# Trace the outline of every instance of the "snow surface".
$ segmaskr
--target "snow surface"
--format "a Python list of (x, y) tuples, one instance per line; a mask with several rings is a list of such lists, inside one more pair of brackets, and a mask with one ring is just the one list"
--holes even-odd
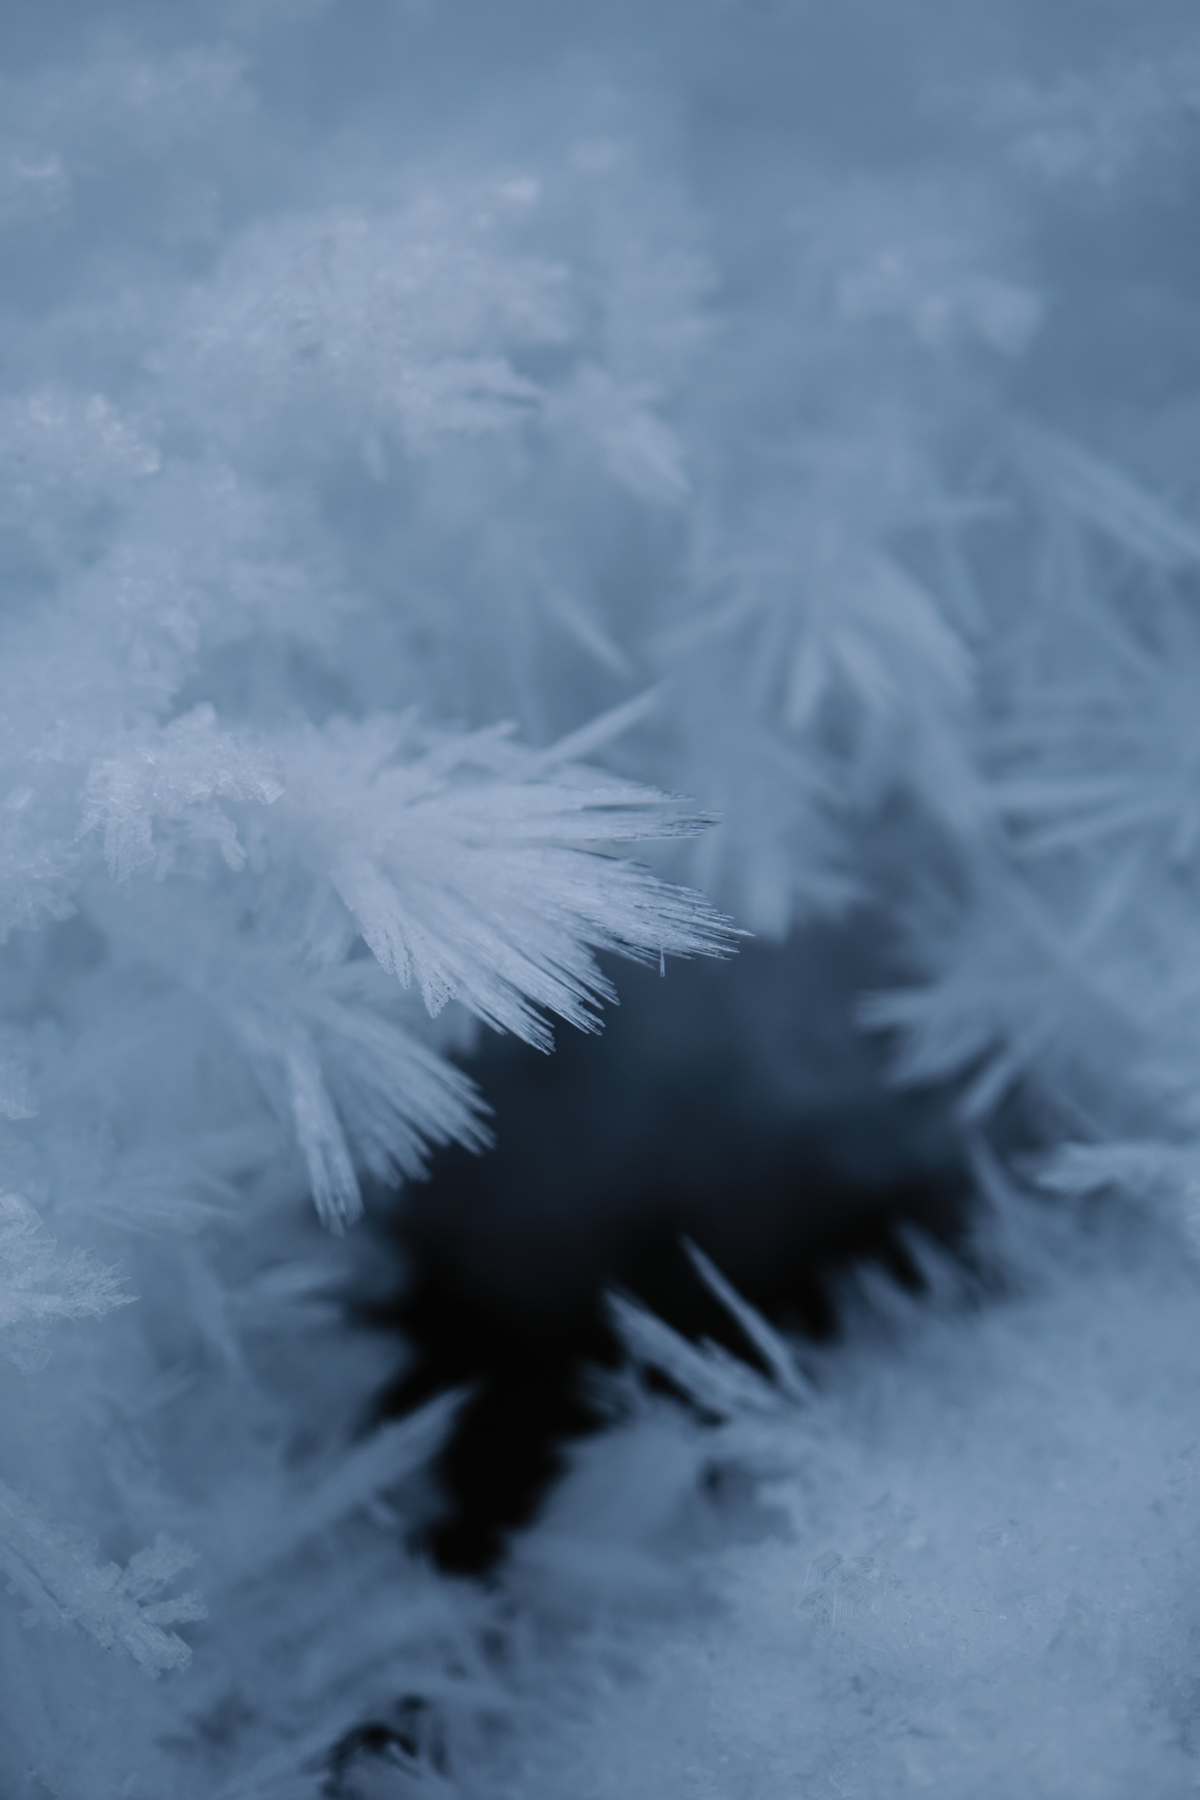
[(733, 1423), (706, 1431), (647, 1401), (611, 1443), (592, 1447), (521, 1554), (521, 1580), (575, 1600), (573, 1665), (522, 1740), (519, 1772), (497, 1792), (528, 1795), (733, 1796), (1111, 1796), (1194, 1792), (1197, 1442), (1195, 1412), (1197, 1267), (1170, 1235), (1117, 1208), (1065, 1224), (1009, 1198), (1002, 1213), (1007, 1292), (971, 1302), (942, 1270), (940, 1303), (906, 1304), (869, 1282), (847, 1343), (805, 1361), (813, 1387), (806, 1401), (753, 1427), (743, 1407)]

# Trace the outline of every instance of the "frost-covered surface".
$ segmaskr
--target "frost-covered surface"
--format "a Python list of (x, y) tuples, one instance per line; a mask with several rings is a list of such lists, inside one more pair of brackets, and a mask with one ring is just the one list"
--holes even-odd
[(807, 1362), (813, 1390), (794, 1407), (764, 1388), (721, 1426), (690, 1424), (662, 1403), (643, 1400), (613, 1440), (591, 1448), (523, 1551), (515, 1583), (567, 1616), (575, 1662), (539, 1695), (514, 1774), (491, 1791), (533, 1797), (812, 1796), (1101, 1796), (1191, 1794), (1195, 1785), (1196, 1505), (1197, 1268), (1176, 1242), (1118, 1210), (1064, 1227), (1009, 1199), (991, 1247), (1008, 1271), (1009, 1291), (976, 1311), (942, 1271), (940, 1302), (907, 1310), (883, 1289), (864, 1293), (847, 1345)]
[[(367, 1782), (535, 1791), (770, 1791), (1175, 1792), (1189, 1781), (1191, 1273), (1178, 1248), (1196, 1197), (1200, 521), (1195, 117), (1200, 51), (1190, 5), (1055, 5), (707, 0), (581, 9), (539, 0), (215, 0), (164, 7), (10, 8), (0, 20), (0, 1526), (0, 1789), (22, 1799), (365, 1792)], [(345, 1327), (336, 1295), (384, 1278), (349, 1232), (368, 1190), (418, 1175), (437, 1144), (484, 1145), (488, 1130), (461, 1064), (480, 1021), (547, 1044), (550, 1015), (587, 1026), (611, 991), (595, 952), (659, 959), (731, 948), (725, 914), (768, 939), (866, 900), (890, 925), (905, 981), (862, 1002), (863, 1026), (891, 1032), (899, 1080), (959, 1082), (965, 1122), (1004, 1155), (1019, 1138), (1068, 1221), (1114, 1186), (1152, 1220), (1135, 1256), (1057, 1246), (1027, 1299), (932, 1313), (900, 1347), (855, 1337), (803, 1414), (765, 1417), (744, 1370), (703, 1365), (730, 1407), (735, 1489), (767, 1441), (794, 1527), (680, 1577), (629, 1521), (642, 1482), (651, 1538), (709, 1453), (692, 1427), (659, 1414), (597, 1442), (583, 1548), (553, 1515), (498, 1594), (439, 1579), (401, 1548), (452, 1405), (360, 1437), (385, 1348)], [(356, 1727), (391, 1717), (412, 1772), (373, 1756)], [(602, 1652), (619, 1617), (627, 1666), (609, 1693)], [(625, 1320), (644, 1359), (665, 1354), (661, 1323)]]

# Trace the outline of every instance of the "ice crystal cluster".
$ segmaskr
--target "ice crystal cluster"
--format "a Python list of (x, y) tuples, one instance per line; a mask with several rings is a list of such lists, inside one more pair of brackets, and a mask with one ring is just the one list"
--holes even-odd
[[(0, 17), (0, 1408), (0, 1793), (15, 1800), (362, 1800), (415, 1793), (526, 1799), (1185, 1795), (1197, 1781), (1199, 1285), (1189, 1249), (1200, 1176), (1200, 238), (1200, 33), (1187, 3), (836, 0), (184, 0), (169, 6), (10, 6)], [(379, 1283), (378, 1243), (348, 1227), (451, 1140), (485, 1151), (491, 1129), (469, 1073), (477, 1032), (592, 1028), (613, 990), (603, 951), (663, 966), (857, 914), (878, 921), (899, 976), (858, 1003), (901, 1085), (947, 1084), (980, 1188), (972, 1278), (933, 1256), (919, 1304), (863, 1276), (839, 1347), (797, 1353), (698, 1260), (764, 1373), (614, 1298), (630, 1367), (607, 1380), (613, 1413), (491, 1587), (441, 1576), (404, 1544), (457, 1396), (370, 1432), (362, 1427), (393, 1350), (346, 1322), (344, 1296)]]

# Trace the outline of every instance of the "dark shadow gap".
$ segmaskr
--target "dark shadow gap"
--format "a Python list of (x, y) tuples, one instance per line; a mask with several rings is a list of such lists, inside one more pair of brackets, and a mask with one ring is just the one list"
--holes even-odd
[(911, 1292), (923, 1281), (903, 1239), (914, 1226), (951, 1250), (963, 1239), (970, 1183), (949, 1092), (899, 1095), (886, 1086), (884, 1051), (853, 1024), (855, 996), (887, 979), (886, 957), (862, 928), (809, 931), (782, 951), (753, 948), (732, 964), (673, 966), (666, 980), (640, 970), (619, 972), (623, 1000), (598, 1038), (563, 1031), (556, 1055), (546, 1058), (508, 1041), (490, 1040), (471, 1069), (496, 1113), (498, 1147), (479, 1159), (453, 1149), (437, 1159), (430, 1183), (405, 1195), (389, 1220), (410, 1272), (404, 1291), (369, 1308), (370, 1321), (404, 1339), (409, 1360), (378, 1401), (377, 1418), (399, 1417), (449, 1387), (471, 1390), (435, 1471), (443, 1503), (423, 1542), (440, 1568), (479, 1576), (496, 1567), (514, 1533), (532, 1521), (563, 1466), (568, 1445), (603, 1426), (586, 1372), (619, 1365), (623, 1356), (604, 1312), (605, 1290), (624, 1288), (692, 1342), (710, 1338), (754, 1364), (759, 1359), (734, 1322), (698, 1278), (680, 1243), (690, 1236), (751, 1302), (780, 1327), (816, 1342), (838, 1329), (836, 1294), (847, 1267), (871, 1260)]

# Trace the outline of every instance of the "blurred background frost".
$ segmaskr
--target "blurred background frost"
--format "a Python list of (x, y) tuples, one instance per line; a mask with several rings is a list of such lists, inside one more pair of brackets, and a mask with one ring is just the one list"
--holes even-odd
[[(1189, 3), (666, 0), (252, 0), (79, 6), (0, 11), (0, 1405), (0, 1789), (14, 1800), (424, 1794), (554, 1796), (1184, 1795), (1196, 1786), (1198, 1302), (1191, 1246), (1200, 1171), (1200, 233), (1200, 35)], [(553, 1018), (591, 1029), (626, 956), (656, 968), (736, 950), (739, 930), (759, 940), (721, 990), (687, 986), (662, 1032), (644, 982), (620, 1055), (731, 1091), (744, 1141), (830, 1119), (885, 1184), (893, 1145), (863, 1087), (938, 1092), (941, 1137), (974, 1173), (974, 1237), (954, 1259), (920, 1246), (922, 1301), (868, 1272), (848, 1279), (844, 1344), (797, 1351), (706, 1272), (762, 1375), (624, 1302), (625, 1372), (607, 1376), (612, 1429), (590, 1441), (491, 1586), (445, 1576), (404, 1545), (458, 1400), (365, 1430), (395, 1345), (346, 1322), (345, 1299), (403, 1279), (368, 1219), (446, 1143), (483, 1151), (494, 1127), (470, 1076), (483, 1024), (546, 1048)], [(602, 1139), (670, 1172), (674, 1141), (605, 1074)], [(511, 1195), (510, 1254), (537, 1271), (540, 1205)]]

